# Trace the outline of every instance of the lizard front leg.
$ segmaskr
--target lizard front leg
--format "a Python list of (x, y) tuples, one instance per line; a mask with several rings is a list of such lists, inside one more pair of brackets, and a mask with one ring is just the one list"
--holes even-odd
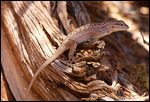
[[(88, 40), (91, 44), (92, 43), (98, 40), (100, 38), (96, 37), (97, 33), (90, 32), (89, 35)], [(95, 38), (94, 39), (94, 37), (95, 37)]]

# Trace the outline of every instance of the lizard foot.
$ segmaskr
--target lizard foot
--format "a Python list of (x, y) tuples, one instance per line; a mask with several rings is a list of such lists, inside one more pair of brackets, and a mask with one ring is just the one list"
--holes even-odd
[(70, 55), (69, 58), (69, 63), (71, 63), (75, 61), (75, 57), (72, 55)]

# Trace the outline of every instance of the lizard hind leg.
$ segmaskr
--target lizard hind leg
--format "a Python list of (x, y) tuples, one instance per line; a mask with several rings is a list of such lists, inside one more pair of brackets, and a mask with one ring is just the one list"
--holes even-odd
[(77, 43), (74, 43), (71, 47), (69, 53), (69, 62), (71, 62), (71, 64), (74, 60), (75, 59), (73, 55), (74, 55), (75, 51), (76, 51)]
[(69, 65), (68, 63), (67, 67), (71, 65), (72, 62), (75, 62), (75, 57), (73, 56), (75, 52), (77, 45), (75, 42), (70, 48), (69, 53)]

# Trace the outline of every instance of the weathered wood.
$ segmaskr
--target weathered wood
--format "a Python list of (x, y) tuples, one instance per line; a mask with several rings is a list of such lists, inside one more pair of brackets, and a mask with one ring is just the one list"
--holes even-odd
[[(30, 82), (33, 75), (43, 62), (48, 58), (54, 53), (54, 50), (53, 45), (60, 45), (60, 43), (65, 37), (63, 33), (59, 30), (58, 23), (55, 18), (51, 17), (51, 15), (54, 10), (56, 6), (57, 5), (53, 5), (54, 8), (47, 6), (51, 4), (56, 4), (56, 2), (33, 2), (29, 1), (25, 2), (19, 1), (13, 1), (11, 2), (1, 2), (2, 4), (2, 9), (1, 7), (2, 15), (2, 23), (1, 27), (2, 29), (1, 34), (2, 32), (1, 39), (1, 60), (5, 75), (8, 82), (11, 90), (13, 94), (17, 101), (22, 100), (23, 100), (26, 90)], [(76, 98), (70, 93), (66, 91), (67, 95), (71, 96), (66, 98), (63, 92), (58, 90), (63, 90), (61, 88), (57, 89), (57, 87), (54, 88), (51, 84), (48, 85), (44, 84), (48, 81), (43, 79), (46, 77), (47, 80), (47, 72), (48, 73), (48, 80), (49, 78), (52, 83), (63, 83), (65, 76), (66, 78), (65, 73), (62, 77), (63, 72), (57, 71), (53, 67), (49, 66), (49, 69), (45, 69), (35, 82), (30, 93), (28, 100), (58, 100), (56, 101), (65, 100), (79, 100)], [(62, 11), (58, 12), (62, 14)], [(63, 5), (64, 7), (67, 5)], [(42, 77), (44, 74), (44, 78)]]
[[(12, 93), (17, 101), (23, 100), (25, 93), (34, 74), (37, 70), (55, 51), (69, 32), (73, 31), (76, 28), (91, 22), (88, 14), (82, 2), (68, 1), (26, 1), (2, 1), (1, 4), (1, 61), (4, 73), (7, 81)], [(103, 51), (105, 44), (102, 40), (94, 43), (90, 45), (85, 43), (77, 46), (83, 50), (77, 50), (75, 54), (76, 62), (72, 64), (68, 63), (67, 51), (61, 56), (56, 60), (44, 69), (35, 81), (33, 85), (29, 94), (28, 100), (60, 101), (89, 100), (135, 100), (137, 97), (141, 100), (149, 99), (148, 97), (140, 96), (135, 92), (134, 87), (128, 80), (128, 76), (123, 76), (122, 73), (124, 73), (121, 68), (129, 67), (130, 60), (128, 60), (126, 51), (123, 47), (118, 46), (118, 42), (112, 35), (109, 40), (107, 37), (104, 39), (114, 47), (108, 46), (107, 52), (109, 52), (106, 57), (106, 51)], [(125, 31), (120, 33), (124, 36)], [(99, 4), (95, 6), (98, 10)], [(91, 5), (92, 2), (86, 2)], [(125, 92), (125, 93), (122, 97), (122, 93)], [(95, 10), (99, 13), (101, 11)], [(96, 3), (102, 3), (100, 2), (93, 2)], [(131, 99), (130, 96), (135, 98)], [(107, 17), (104, 14), (103, 17)]]

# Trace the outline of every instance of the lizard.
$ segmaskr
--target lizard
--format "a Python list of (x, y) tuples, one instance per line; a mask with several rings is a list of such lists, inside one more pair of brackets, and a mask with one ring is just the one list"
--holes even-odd
[(25, 96), (24, 100), (26, 100), (28, 96), (28, 95), (33, 83), (38, 75), (44, 68), (58, 57), (64, 52), (69, 49), (70, 49), (69, 54), (69, 60), (72, 59), (76, 49), (77, 45), (84, 42), (89, 41), (89, 42), (93, 42), (99, 39), (100, 38), (101, 38), (112, 33), (113, 32), (127, 30), (129, 27), (124, 21), (120, 20), (109, 20), (111, 21), (107, 21), (100, 23), (93, 23), (85, 25), (82, 26), (76, 29), (69, 34), (68, 35), (64, 40), (61, 45), (60, 45), (56, 51), (49, 59), (45, 61), (45, 63), (41, 65), (41, 67), (37, 70), (32, 79), (30, 83), (26, 93)]

